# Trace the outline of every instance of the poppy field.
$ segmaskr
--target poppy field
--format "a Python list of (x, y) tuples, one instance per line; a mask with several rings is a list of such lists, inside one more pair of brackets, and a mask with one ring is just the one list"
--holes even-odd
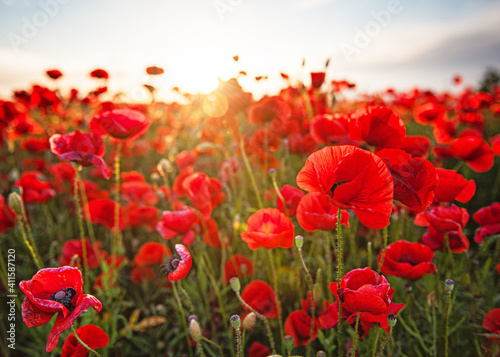
[[(155, 100), (155, 87), (146, 85), (152, 99), (147, 103), (130, 103), (122, 96), (108, 94), (107, 84), (114, 79), (102, 68), (90, 73), (96, 88), (87, 93), (59, 90), (57, 79), (64, 75), (57, 69), (47, 71), (51, 86), (34, 85), (0, 100), (0, 268), (2, 303), (0, 322), (2, 356), (251, 356), (499, 356), (500, 352), (500, 86), (492, 84), (479, 89), (466, 85), (456, 76), (453, 92), (414, 89), (405, 92), (389, 89), (372, 95), (358, 92), (354, 83), (327, 78), (324, 72), (311, 73), (310, 81), (294, 83), (282, 72), (283, 90), (257, 99), (241, 87), (236, 78), (224, 81), (210, 94), (177, 93), (183, 100), (167, 103)], [(163, 68), (147, 67), (147, 76), (162, 76)]]

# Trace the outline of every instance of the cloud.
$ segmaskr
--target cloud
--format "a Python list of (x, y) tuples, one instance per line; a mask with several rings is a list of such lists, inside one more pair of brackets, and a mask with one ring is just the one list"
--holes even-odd
[(307, 10), (316, 8), (325, 5), (334, 1), (335, 0), (298, 0), (292, 5), (298, 10)]

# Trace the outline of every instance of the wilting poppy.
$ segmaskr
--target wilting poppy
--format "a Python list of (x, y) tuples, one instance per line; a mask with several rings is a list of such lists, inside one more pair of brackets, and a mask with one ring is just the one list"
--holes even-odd
[[(437, 271), (435, 264), (431, 262), (434, 256), (434, 252), (427, 246), (417, 242), (413, 243), (403, 240), (388, 245), (385, 251), (384, 260), (381, 268), (381, 272), (386, 275), (395, 276), (413, 280), (417, 280), (421, 278), (426, 274), (435, 274)], [(379, 264), (384, 251), (382, 250), (378, 258)]]
[(192, 258), (190, 253), (184, 245), (180, 244), (176, 244), (175, 248), (177, 252), (181, 259), (174, 258), (167, 263), (162, 266), (168, 275), (167, 276), (170, 281), (176, 281), (184, 278), (189, 272), (191, 268), (192, 264)]
[(22, 174), (20, 179), (15, 182), (15, 186), (19, 186), (22, 187), (22, 198), (24, 202), (28, 204), (33, 203), (43, 203), (48, 201), (55, 197), (55, 191), (50, 187), (49, 182), (43, 181), (43, 177), (41, 173), (34, 171), (30, 172), (26, 172)]
[(314, 116), (310, 125), (310, 133), (315, 140), (319, 143), (323, 143), (329, 145), (336, 143), (340, 143), (343, 144), (349, 142), (348, 123), (348, 119), (346, 115), (340, 114), (319, 114)]
[[(69, 266), (74, 256), (76, 255), (79, 257), (79, 261), (74, 261), (73, 266), (78, 266), (76, 265), (83, 261), (83, 252), (82, 243), (80, 239), (76, 239), (74, 240), (70, 240), (65, 242), (62, 248), (62, 254), (59, 259), (59, 265), (63, 266), (65, 265)], [(101, 242), (97, 242), (93, 247), (88, 238), (85, 238), (85, 242), (87, 259), (87, 266), (92, 269), (98, 267), (99, 264), (98, 255), (102, 255), (106, 253), (100, 251)]]
[(16, 223), (16, 215), (14, 211), (6, 204), (5, 203), (5, 199), (1, 194), (0, 197), (0, 234), (2, 234), (6, 231), (10, 229), (15, 227)]
[[(107, 346), (109, 342), (109, 338), (107, 334), (102, 329), (97, 326), (92, 324), (82, 326), (75, 331), (78, 336), (89, 348), (93, 349), (102, 348)], [(74, 335), (70, 333), (63, 344), (61, 357), (84, 357), (88, 356), (89, 352), (85, 347), (79, 343)]]
[(90, 122), (90, 127), (93, 133), (100, 135), (104, 135), (108, 134), (117, 139), (134, 139), (144, 134), (145, 132), (152, 122), (146, 118), (146, 116), (141, 112), (126, 108), (121, 109), (116, 109), (100, 113), (93, 117)]
[(76, 268), (66, 266), (58, 268), (47, 268), (39, 270), (29, 281), (21, 281), (18, 286), (26, 295), (22, 304), (22, 318), (28, 327), (41, 326), (48, 322), (52, 318), (54, 314), (58, 313), (57, 317), (48, 338), (46, 349), (47, 352), (51, 352), (55, 347), (59, 339), (59, 335), (64, 331), (71, 326), (75, 319), (91, 307), (94, 307), (97, 311), (101, 311), (102, 305), (98, 299), (91, 295), (87, 294), (83, 294), (83, 282), (81, 272)]
[(437, 175), (434, 167), (431, 162), (420, 158), (412, 158), (411, 155), (400, 149), (384, 149), (377, 152), (377, 156), (381, 157), (386, 164), (392, 176), (394, 184), (394, 199), (404, 204), (414, 211), (421, 212), (427, 209), (433, 202), (435, 189), (438, 183)]
[(390, 108), (382, 106), (368, 106), (353, 113), (349, 125), (350, 139), (363, 141), (370, 145), (380, 148), (398, 148), (400, 145), (406, 133), (406, 129), (404, 123), (400, 117)]
[(338, 208), (345, 209), (352, 209), (356, 214), (360, 222), (364, 225), (371, 228), (380, 229), (388, 225), (392, 210), (393, 190), (393, 179), (383, 160), (368, 151), (352, 146), (346, 145), (344, 146), (326, 147), (311, 154), (297, 176), (297, 185), (304, 190), (311, 192), (320, 192), (333, 204)]
[[(496, 308), (491, 310), (484, 316), (483, 323), (483, 328), (487, 330), (492, 334), (496, 334), (496, 335), (500, 334), (500, 308)], [(498, 337), (490, 337), (486, 336), (490, 339), (496, 340), (500, 340), (500, 338)]]
[(261, 247), (269, 249), (275, 248), (277, 247), (288, 248), (292, 247), (294, 243), (294, 227), (291, 220), (277, 209), (271, 208), (262, 209), (251, 215), (247, 222), (247, 229), (241, 236), (242, 240), (246, 242), (251, 250), (255, 250)]
[[(278, 307), (277, 309), (275, 294), (272, 289), (268, 284), (263, 281), (258, 280), (254, 280), (249, 284), (244, 289), (241, 296), (244, 301), (255, 310), (267, 318), (278, 318)], [(244, 305), (243, 306), (246, 311), (250, 311)]]
[(182, 241), (183, 243), (189, 246), (195, 238), (195, 233), (193, 229), (194, 224), (197, 222), (198, 218), (196, 212), (192, 207), (185, 206), (176, 211), (163, 211), (161, 220), (156, 224), (156, 229), (164, 239), (171, 239), (179, 234), (183, 234)]
[(449, 202), (456, 200), (460, 202), (467, 203), (474, 196), (476, 189), (476, 184), (474, 180), (467, 180), (460, 174), (453, 170), (449, 170), (438, 168), (437, 167), (436, 172), (438, 176), (438, 184), (435, 190), (434, 198), (436, 202)]
[(491, 169), (493, 165), (495, 155), (484, 139), (476, 136), (467, 136), (456, 139), (451, 142), (449, 150), (453, 157), (463, 160), (475, 171), (480, 172), (485, 172)]
[[(297, 208), (297, 219), (300, 225), (306, 230), (310, 232), (318, 230), (330, 231), (337, 227), (338, 215), (338, 208), (329, 202), (325, 196), (318, 192), (310, 192), (301, 199)], [(341, 223), (349, 227), (349, 213), (342, 209), (341, 216)]]
[(191, 201), (194, 207), (207, 219), (211, 216), (212, 210), (216, 207), (225, 199), (225, 195), (222, 191), (222, 184), (218, 179), (212, 178), (200, 172), (195, 172), (185, 178), (182, 183), (182, 186), (188, 197)]
[(90, 76), (94, 78), (107, 79), (109, 78), (108, 72), (102, 69), (94, 69), (90, 74)]
[(104, 154), (105, 148), (102, 138), (98, 135), (91, 133), (82, 133), (77, 130), (73, 133), (65, 134), (55, 134), (50, 137), (50, 148), (51, 152), (59, 156), (61, 159), (73, 162), (79, 165), (86, 166), (95, 166), (99, 168), (105, 178), (109, 179), (111, 172), (102, 158)]
[(485, 236), (496, 234), (500, 232), (500, 203), (496, 202), (477, 211), (473, 216), (474, 221), (480, 225), (480, 226), (476, 231), (474, 239), (476, 243), (482, 243)]
[(239, 254), (235, 254), (228, 259), (224, 266), (224, 279), (226, 283), (229, 283), (229, 280), (233, 277), (251, 276), (254, 272), (254, 265), (252, 261), (243, 255)]
[(285, 201), (283, 204), (282, 200), (277, 196), (277, 208), (282, 212), (287, 214), (292, 217), (296, 215), (296, 210), (300, 200), (305, 195), (302, 191), (292, 186), (288, 185), (284, 185), (280, 192), (283, 197)]

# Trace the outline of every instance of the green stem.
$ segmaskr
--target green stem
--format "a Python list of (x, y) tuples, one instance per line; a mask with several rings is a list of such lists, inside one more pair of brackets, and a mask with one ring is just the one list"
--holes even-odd
[(174, 296), (176, 300), (178, 307), (179, 310), (181, 314), (181, 318), (182, 322), (185, 332), (186, 339), (189, 350), (189, 356), (193, 357), (193, 354), (190, 342), (190, 336), (189, 329), (187, 325), (184, 309), (180, 300), (175, 282), (174, 284), (172, 284), (174, 292)]
[(383, 264), (387, 247), (388, 241), (388, 228), (387, 226), (383, 228), (383, 232), (384, 246), (382, 253), (381, 259), (378, 265), (378, 270), (380, 273), (380, 270)]
[(352, 356), (355, 357), (357, 348), (358, 340), (359, 335), (358, 332), (360, 317), (360, 312), (358, 312), (357, 315), (355, 327), (353, 344), (352, 351)]
[(279, 299), (279, 294), (276, 274), (276, 270), (274, 265), (274, 261), (273, 252), (271, 249), (267, 249), (269, 262), (272, 273), (272, 279), (273, 287), (275, 294), (275, 300), (276, 306), (278, 313), (278, 321), (280, 333), (281, 341), (283, 341), (284, 334), (283, 330), (282, 317), (281, 305)]
[(310, 337), (309, 342), (306, 348), (306, 355), (309, 357), (314, 334), (314, 327), (315, 309), (314, 290), (314, 286), (311, 274), (308, 270), (303, 257), (302, 250), (301, 248), (298, 248), (299, 256), (306, 276), (308, 280), (309, 286), (311, 293), (311, 322)]
[(257, 317), (263, 321), (266, 329), (271, 348), (273, 354), (276, 354), (276, 349), (273, 335), (270, 326), (268, 319), (254, 309), (243, 300), (240, 293), (236, 291), (236, 294), (240, 302), (249, 310), (254, 313)]
[(327, 272), (326, 276), (327, 280), (327, 284), (330, 284), (332, 281), (332, 255), (333, 257), (332, 250), (332, 241), (331, 237), (330, 232), (327, 232), (326, 238), (327, 242), (327, 248), (326, 252), (327, 256), (326, 255)]
[(191, 315), (195, 315), (194, 307), (190, 298), (187, 292), (182, 285), (181, 281), (179, 280), (178, 282), (174, 282), (171, 284), (178, 284), (179, 288), (181, 291), (184, 297), (185, 301), (187, 305)]
[(220, 354), (221, 357), (223, 354), (222, 347), (221, 349), (220, 345), (213, 341), (209, 339), (204, 336), (202, 336), (203, 341), (207, 342), (207, 343), (211, 344), (219, 350)]
[(120, 202), (119, 198), (120, 194), (120, 161), (121, 141), (119, 141), (117, 145), (117, 149), (115, 159), (115, 199), (114, 222), (113, 238), (112, 251), (113, 260), (112, 265), (113, 267), (115, 265), (116, 257), (118, 249), (121, 245), (120, 232)]
[(77, 334), (75, 330), (73, 325), (71, 325), (71, 330), (73, 334), (77, 340), (84, 348), (88, 350), (90, 354), (96, 356), (100, 356), (100, 354), (91, 348), (85, 343), (83, 342)]
[(240, 142), (241, 153), (243, 158), (244, 164), (249, 175), (253, 189), (257, 199), (258, 203), (260, 209), (264, 208), (264, 207), (257, 184), (256, 183), (254, 175), (247, 156), (245, 150), (244, 143), (244, 139), (242, 138)]
[(274, 175), (271, 175), (271, 178), (274, 189), (283, 205), (284, 211), (285, 209), (285, 214), (290, 218), (289, 213), (285, 200), (278, 187), (276, 179), (276, 174), (272, 174)]
[[(339, 289), (342, 277), (343, 265), (342, 267), (343, 251), (343, 243), (341, 231), (341, 210), (339, 207), (337, 218), (337, 277), (338, 287)], [(342, 340), (341, 336), (342, 332), (341, 324), (342, 318), (342, 303), (339, 299), (339, 305), (338, 320), (339, 318), (337, 329), (338, 352), (338, 356), (341, 357), (342, 355)]]
[(380, 326), (377, 330), (377, 335), (376, 333), (375, 341), (373, 345), (373, 348), (372, 357), (375, 357), (377, 349), (377, 346), (380, 334), (380, 328), (381, 330)]
[(243, 357), (242, 344), (242, 336), (241, 329), (238, 328), (236, 331), (236, 350), (237, 348), (236, 356), (239, 357)]
[(28, 238), (25, 226), (29, 226), (29, 224), (25, 221), (25, 217), (24, 208), (23, 211), (21, 215), (19, 215), (20, 222), (19, 223), (19, 228), (20, 228), (23, 239), (24, 242), (29, 251), (38, 270), (42, 270), (43, 266), (38, 256), (30, 242)]
[(380, 346), (379, 350), (377, 354), (377, 356), (382, 356), (383, 350), (384, 352), (385, 347), (392, 337), (392, 329), (391, 327), (388, 335), (382, 342)]
[(87, 248), (85, 238), (83, 221), (82, 212), (79, 194), (78, 189), (78, 185), (82, 184), (80, 175), (81, 165), (76, 169), (76, 173), (74, 185), (74, 194), (75, 204), (77, 211), (78, 222), (80, 237), (82, 248), (83, 272), (85, 284), (88, 290), (90, 287), (88, 277), (88, 259)]
[(451, 299), (451, 292), (447, 292), (448, 298), (447, 305), (445, 315), (445, 357), (448, 357), (448, 353), (449, 341), (448, 337), (449, 333), (449, 318), (452, 306)]

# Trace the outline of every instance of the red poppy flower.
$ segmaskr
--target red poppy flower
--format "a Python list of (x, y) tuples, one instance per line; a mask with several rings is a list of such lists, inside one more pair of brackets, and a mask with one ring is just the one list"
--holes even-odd
[[(115, 225), (115, 202), (110, 199), (97, 199), (95, 200), (89, 201), (89, 205), (90, 219), (92, 223), (96, 223), (101, 224), (105, 226), (110, 230), (114, 229)], [(123, 218), (123, 214), (120, 206), (119, 221), (119, 229), (123, 229), (125, 225)]]
[(324, 83), (326, 74), (325, 72), (311, 72), (311, 83), (312, 87), (316, 89), (320, 88), (323, 83)]
[(23, 173), (20, 179), (15, 182), (15, 186), (19, 186), (22, 187), (22, 198), (24, 202), (28, 204), (33, 203), (43, 203), (48, 201), (55, 197), (55, 192), (50, 186), (48, 182), (42, 180), (43, 177), (41, 173), (34, 171), (32, 172), (27, 172)]
[(107, 79), (109, 78), (108, 72), (102, 69), (94, 69), (90, 74), (90, 76), (94, 78)]
[(319, 143), (323, 143), (328, 145), (332, 145), (335, 143), (346, 143), (349, 141), (348, 124), (348, 118), (342, 114), (319, 114), (314, 117), (310, 125), (310, 133), (315, 140)]
[(272, 354), (272, 352), (268, 347), (257, 341), (254, 341), (251, 345), (248, 351), (248, 357), (267, 357)]
[[(302, 191), (292, 186), (285, 184), (280, 192), (283, 197), (285, 201), (285, 206), (281, 199), (277, 196), (277, 209), (284, 213), (286, 213), (292, 217), (296, 215), (296, 210), (300, 200), (305, 195)], [(286, 211), (285, 209), (286, 206)]]
[(51, 78), (52, 79), (56, 80), (61, 77), (63, 76), (62, 72), (56, 69), (52, 69), (54, 70), (47, 70), (46, 72), (47, 76)]
[(168, 273), (168, 279), (171, 281), (176, 281), (184, 278), (189, 272), (191, 268), (192, 264), (192, 258), (190, 253), (184, 245), (180, 244), (176, 244), (175, 248), (177, 252), (180, 257), (180, 259), (175, 258), (171, 260), (166, 264), (163, 265), (163, 269)]
[(93, 117), (90, 122), (90, 127), (93, 133), (100, 135), (104, 135), (108, 134), (117, 139), (134, 139), (144, 134), (152, 122), (146, 118), (144, 114), (138, 111), (126, 108), (121, 109), (116, 109), (100, 113)]
[(137, 284), (139, 284), (143, 282), (148, 282), (152, 280), (152, 279), (156, 277), (156, 274), (154, 270), (149, 266), (141, 265), (142, 266), (137, 266), (132, 269), (130, 273), (130, 277), (131, 281)]
[(144, 205), (132, 202), (125, 207), (126, 222), (127, 220), (128, 227), (133, 228), (145, 227), (150, 231), (154, 231), (158, 218), (158, 210), (156, 207)]
[(420, 226), (431, 226), (438, 231), (445, 232), (464, 229), (469, 219), (469, 212), (464, 208), (460, 208), (453, 204), (448, 207), (440, 206), (436, 207), (429, 211), (417, 214), (414, 224)]
[(141, 203), (150, 205), (154, 205), (158, 203), (159, 199), (156, 192), (152, 186), (146, 182), (134, 180), (135, 181), (128, 181), (121, 184), (120, 190), (125, 200), (130, 201), (137, 203)]
[(52, 318), (54, 314), (58, 313), (57, 317), (48, 338), (46, 349), (47, 352), (51, 352), (55, 347), (59, 339), (59, 335), (64, 331), (71, 326), (75, 319), (91, 307), (94, 307), (97, 311), (101, 311), (102, 305), (98, 299), (91, 295), (87, 294), (83, 294), (83, 284), (82, 275), (78, 268), (64, 266), (59, 268), (47, 268), (39, 270), (29, 281), (21, 281), (18, 286), (26, 295), (22, 305), (22, 318), (28, 327), (41, 326), (48, 322)]
[(185, 178), (182, 183), (183, 188), (195, 208), (200, 211), (200, 212), (206, 220), (210, 217), (212, 210), (216, 207), (225, 199), (225, 195), (222, 191), (222, 184), (218, 179), (212, 178), (202, 173), (195, 172)]
[(376, 315), (385, 313), (391, 303), (391, 299), (394, 293), (394, 289), (392, 289), (384, 276), (379, 274), (368, 267), (363, 269), (355, 269), (347, 273), (342, 279), (340, 285), (336, 282), (330, 284), (330, 289), (337, 299), (342, 301), (342, 306), (348, 313), (363, 312), (367, 312)]
[(135, 256), (134, 261), (137, 265), (159, 265), (164, 263), (165, 257), (171, 257), (171, 253), (169, 249), (161, 243), (152, 242), (148, 242), (141, 246), (137, 255)]
[(280, 119), (285, 116), (286, 107), (286, 103), (278, 97), (264, 97), (258, 102), (249, 107), (248, 112), (248, 117), (251, 124), (261, 125), (269, 122), (276, 118)]
[(474, 221), (478, 223), (481, 227), (476, 230), (476, 232), (474, 239), (476, 243), (482, 243), (485, 236), (487, 236), (498, 233), (500, 232), (500, 203), (496, 202), (491, 205), (483, 208), (477, 211), (473, 216)]
[(406, 129), (404, 123), (400, 117), (390, 108), (382, 106), (369, 106), (355, 112), (352, 116), (349, 125), (350, 139), (363, 141), (370, 145), (380, 148), (398, 148), (406, 134)]
[(5, 199), (1, 194), (0, 197), (0, 235), (7, 231), (16, 226), (16, 220), (17, 216), (13, 210), (6, 204), (5, 203)]
[(65, 134), (55, 134), (50, 137), (50, 148), (51, 152), (57, 155), (64, 160), (70, 161), (83, 166), (95, 166), (100, 169), (104, 177), (109, 179), (111, 172), (102, 158), (104, 154), (105, 147), (102, 138), (98, 135), (90, 133), (82, 133), (77, 130), (73, 133)]
[(246, 242), (251, 250), (255, 250), (261, 247), (269, 249), (275, 248), (277, 247), (288, 248), (292, 247), (294, 243), (294, 227), (291, 220), (277, 209), (271, 208), (262, 209), (251, 215), (247, 222), (247, 229), (241, 236), (242, 240)]
[(229, 283), (229, 280), (233, 277), (251, 276), (254, 272), (254, 265), (252, 261), (243, 255), (239, 254), (236, 254), (231, 257), (227, 261), (224, 266), (224, 279), (226, 283)]
[[(76, 333), (81, 340), (89, 347), (92, 349), (102, 348), (107, 346), (109, 342), (109, 338), (107, 334), (102, 329), (97, 326), (92, 324), (88, 324), (76, 329)], [(74, 335), (70, 333), (63, 344), (61, 357), (88, 357), (89, 351), (79, 343)]]
[(338, 208), (345, 209), (353, 209), (362, 224), (371, 228), (380, 229), (388, 225), (392, 210), (393, 190), (393, 182), (392, 177), (384, 162), (377, 156), (365, 150), (346, 145), (346, 146), (325, 147), (309, 156), (304, 166), (297, 175), (297, 185), (304, 190), (311, 192), (321, 192), (332, 203)]
[[(301, 199), (297, 208), (297, 219), (300, 225), (306, 230), (310, 232), (318, 230), (329, 231), (335, 229), (337, 225), (338, 215), (338, 208), (337, 208), (327, 200), (325, 196), (318, 192), (310, 192)], [(349, 212), (342, 210), (341, 215), (341, 223), (349, 227)]]
[(476, 189), (476, 184), (474, 180), (467, 180), (461, 175), (455, 171), (438, 168), (437, 167), (436, 172), (438, 176), (438, 184), (435, 190), (435, 202), (450, 202), (454, 200), (461, 202), (466, 203), (474, 196)]
[(44, 136), (45, 137), (31, 137), (27, 138), (21, 142), (21, 148), (26, 151), (35, 154), (45, 152), (49, 147), (49, 142), (48, 138)]
[(413, 115), (416, 122), (423, 125), (426, 125), (442, 121), (444, 118), (445, 108), (434, 102), (430, 102), (415, 107), (413, 111)]
[(149, 66), (151, 67), (147, 67), (146, 70), (147, 74), (152, 75), (160, 75), (164, 73), (164, 69), (156, 66)]
[[(496, 308), (491, 310), (485, 315), (485, 316), (483, 320), (483, 328), (487, 330), (492, 334), (500, 334), (500, 308)], [(496, 337), (487, 337), (490, 339), (496, 340), (500, 340), (500, 338)]]
[[(495, 154), (496, 155), (500, 155), (500, 133), (492, 138), (492, 149)], [(500, 103), (499, 106), (500, 108)]]
[(54, 164), (50, 166), (49, 170), (52, 177), (51, 182), (51, 186), (57, 190), (58, 192), (63, 191), (64, 187), (64, 182), (70, 183), (72, 187), (76, 172), (75, 168), (71, 165), (62, 161), (61, 163)]
[[(256, 311), (258, 312), (267, 318), (278, 318), (278, 307), (277, 309), (275, 294), (269, 285), (263, 281), (255, 280), (246, 286), (241, 295), (243, 300)], [(249, 310), (243, 305), (242, 305), (245, 310), (249, 312)]]
[[(70, 265), (73, 258), (76, 254), (79, 258), (79, 262), (75, 261), (74, 264), (76, 265), (83, 261), (83, 254), (82, 243), (80, 239), (76, 239), (74, 240), (70, 240), (65, 242), (62, 248), (62, 254), (58, 261), (61, 266), (67, 265), (68, 266)], [(99, 263), (97, 255), (105, 255), (105, 252), (100, 251), (101, 242), (96, 242), (95, 246), (92, 246), (88, 238), (85, 238), (86, 251), (87, 257), (87, 266), (92, 269), (98, 267)]]
[(466, 136), (468, 137), (463, 137), (453, 140), (450, 146), (449, 150), (452, 156), (465, 161), (474, 171), (481, 172), (485, 172), (491, 169), (493, 165), (495, 155), (484, 139), (476, 136)]
[(469, 250), (470, 244), (468, 239), (461, 230), (457, 230), (445, 232), (441, 232), (430, 226), (427, 233), (426, 233), (421, 237), (420, 242), (430, 247), (433, 251), (440, 250), (445, 250), (446, 237), (448, 238), (448, 242), (451, 252), (455, 254), (459, 254)]
[(431, 162), (425, 160), (420, 158), (412, 158), (411, 155), (400, 149), (384, 149), (377, 152), (377, 156), (381, 157), (386, 164), (392, 176), (394, 184), (394, 199), (404, 204), (414, 211), (421, 212), (427, 209), (433, 202), (435, 189), (438, 183), (438, 180), (435, 169)]
[[(427, 246), (417, 242), (413, 243), (404, 240), (393, 243), (387, 246), (385, 253), (384, 260), (381, 268), (381, 272), (386, 275), (396, 276), (412, 280), (417, 280), (421, 278), (426, 274), (437, 274), (437, 269), (435, 264), (431, 262), (434, 256), (434, 252)], [(379, 255), (378, 260), (380, 262), (384, 250), (382, 250)]]
[(189, 246), (195, 238), (195, 232), (193, 231), (193, 227), (198, 218), (194, 209), (188, 206), (185, 206), (176, 211), (163, 211), (161, 220), (156, 224), (156, 229), (164, 239), (171, 239), (179, 234), (183, 234), (182, 241), (185, 244)]
[(220, 236), (218, 227), (217, 223), (214, 219), (210, 218), (206, 220), (202, 226), (204, 228), (203, 235), (203, 241), (207, 244), (213, 247), (217, 248), (221, 248), (222, 246), (222, 241)]
[(406, 135), (401, 144), (400, 149), (405, 151), (412, 155), (412, 157), (420, 157), (424, 159), (427, 159), (430, 146), (430, 141), (426, 136), (412, 135), (414, 136)]

